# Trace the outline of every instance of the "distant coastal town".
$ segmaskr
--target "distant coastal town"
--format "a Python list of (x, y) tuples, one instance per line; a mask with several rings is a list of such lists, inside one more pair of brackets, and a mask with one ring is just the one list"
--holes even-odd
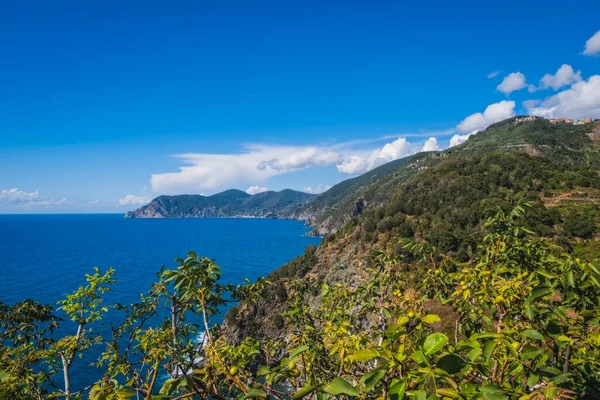
[[(566, 123), (578, 125), (581, 125), (592, 122), (592, 118), (587, 118), (583, 117), (582, 119), (578, 120), (567, 118), (558, 118), (548, 119), (549, 122), (553, 124), (562, 123)], [(533, 121), (539, 119), (545, 119), (542, 117), (532, 115), (525, 117), (519, 118), (514, 122), (522, 122)]]

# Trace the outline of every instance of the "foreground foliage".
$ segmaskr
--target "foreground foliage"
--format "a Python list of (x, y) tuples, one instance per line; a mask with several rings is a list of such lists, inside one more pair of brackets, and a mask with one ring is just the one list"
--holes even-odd
[[(575, 258), (522, 226), (528, 204), (520, 204), (508, 213), (498, 208), (485, 224), (487, 234), (469, 263), (439, 255), (428, 242), (401, 242), (413, 261), (410, 265), (399, 256), (375, 253), (369, 268), (372, 279), (356, 287), (323, 284), (317, 305), (305, 303), (303, 293), (314, 289), (308, 280), (295, 279), (284, 318), (288, 341), (276, 343), (250, 338), (235, 346), (226, 341), (219, 326), (209, 327), (209, 319), (220, 311), (230, 295), (250, 305), (268, 293), (269, 282), (263, 279), (238, 287), (219, 285), (220, 269), (214, 262), (190, 252), (186, 259), (177, 259), (177, 269), (160, 271), (156, 284), (135, 305), (114, 307), (110, 312), (122, 312), (123, 324), (113, 327), (111, 337), (97, 337), (92, 328), (109, 309), (101, 299), (112, 283), (112, 270), (87, 275), (87, 284), (59, 303), (63, 311), (77, 324), (76, 334), (57, 339), (52, 334), (60, 323), (52, 308), (28, 300), (13, 306), (0, 306), (0, 399), (80, 398), (101, 399), (265, 398), (284, 399), (343, 397), (394, 399), (530, 399), (598, 397), (600, 388), (600, 272), (598, 265)], [(69, 377), (75, 356), (100, 343), (105, 349), (97, 364), (104, 372), (104, 378), (86, 388), (70, 388)], [(204, 331), (203, 340), (196, 339)]]

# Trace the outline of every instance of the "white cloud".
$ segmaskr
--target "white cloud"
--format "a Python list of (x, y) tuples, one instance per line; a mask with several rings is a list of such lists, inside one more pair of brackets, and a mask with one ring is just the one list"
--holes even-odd
[(488, 79), (490, 79), (494, 78), (500, 74), (502, 72), (497, 70), (496, 71), (490, 72), (487, 76)]
[(560, 117), (564, 117), (578, 119), (583, 117), (600, 118), (600, 75), (595, 75), (590, 77), (587, 81), (583, 80), (575, 83), (569, 88), (554, 95), (543, 101), (540, 105), (529, 110), (532, 115), (542, 116), (547, 118)]
[(310, 147), (294, 153), (280, 158), (276, 158), (266, 161), (264, 160), (259, 163), (257, 167), (260, 170), (270, 169), (283, 172), (292, 171), (309, 167), (316, 167), (332, 165), (340, 162), (341, 158), (339, 153), (330, 151), (325, 151), (322, 149), (314, 147)]
[(294, 147), (259, 145), (247, 145), (242, 153), (216, 154), (197, 153), (179, 154), (172, 157), (183, 161), (186, 165), (180, 167), (178, 172), (152, 174), (150, 181), (152, 191), (156, 193), (169, 194), (194, 193), (212, 193), (233, 187), (248, 186), (264, 183), (271, 177), (286, 172), (268, 168), (260, 169), (256, 167), (263, 161), (290, 156), (303, 150), (302, 148)]
[[(458, 133), (475, 133), (486, 128), (492, 124), (514, 116), (515, 114), (514, 107), (515, 109), (515, 102), (504, 100), (497, 103), (492, 104), (487, 107), (483, 113), (475, 113), (465, 118), (457, 127)], [(457, 138), (456, 140), (461, 140)]]
[(467, 117), (458, 125), (456, 129), (458, 132), (450, 138), (449, 148), (460, 144), (464, 142), (472, 135), (486, 128), (490, 125), (508, 118), (515, 116), (515, 102), (504, 100), (487, 106), (483, 113), (478, 113), (472, 114)]
[(122, 205), (135, 205), (146, 204), (150, 202), (151, 200), (149, 197), (132, 195), (133, 194), (129, 194), (124, 197), (125, 198), (119, 199), (119, 204)]
[(460, 144), (464, 142), (472, 135), (476, 133), (477, 132), (475, 132), (463, 135), (457, 134), (453, 135), (451, 139), (450, 140), (449, 147), (453, 147)]
[(361, 174), (367, 171), (372, 168), (372, 166), (369, 161), (367, 157), (357, 156), (348, 157), (341, 163), (336, 166), (338, 171), (342, 173), (354, 175), (357, 174)]
[(55, 206), (64, 204), (67, 199), (52, 199), (43, 197), (39, 195), (38, 191), (28, 192), (15, 188), (5, 190), (0, 190), (0, 205), (19, 206), (25, 207), (46, 206)]
[(265, 192), (268, 190), (266, 187), (256, 186), (250, 186), (246, 191), (246, 193), (252, 195)]
[[(436, 137), (430, 137), (427, 141), (414, 144), (409, 143), (405, 137), (394, 136), (395, 140), (375, 149), (364, 146), (374, 142), (381, 142), (385, 137), (352, 141), (316, 146), (298, 146), (246, 145), (241, 153), (217, 154), (194, 153), (173, 155), (175, 159), (183, 161), (184, 165), (179, 167), (179, 171), (153, 174), (150, 180), (152, 192), (157, 194), (212, 193), (234, 187), (267, 187), (269, 179), (275, 176), (308, 168), (335, 166), (339, 172), (353, 175), (363, 173), (383, 164), (415, 153), (424, 149), (428, 151), (439, 148)], [(426, 135), (449, 135), (453, 130), (433, 132), (406, 133), (406, 136), (422, 137)]]
[(430, 137), (430, 138), (426, 140), (422, 148), (422, 151), (428, 152), (429, 151), (436, 151), (440, 150), (437, 140), (435, 137)]
[(330, 189), (332, 187), (329, 185), (320, 184), (314, 188), (310, 187), (305, 187), (303, 190), (308, 193), (315, 194), (319, 194), (324, 192)]
[(521, 90), (527, 86), (526, 81), (525, 75), (520, 72), (514, 72), (505, 77), (501, 83), (497, 86), (497, 90), (506, 94), (507, 95), (515, 91)]
[(528, 110), (530, 110), (538, 106), (541, 102), (541, 100), (533, 99), (529, 100), (527, 100), (522, 102), (523, 107)]
[(591, 37), (586, 41), (585, 48), (583, 52), (584, 55), (598, 56), (600, 53), (600, 30), (597, 32)]
[(7, 190), (0, 190), (0, 202), (5, 203), (17, 204), (24, 203), (29, 203), (39, 200), (39, 194), (37, 191), (33, 192), (26, 192), (15, 188)]
[(356, 155), (344, 158), (344, 160), (336, 165), (339, 172), (354, 175), (364, 173), (385, 163), (401, 158), (405, 157), (415, 152), (415, 150), (405, 138), (401, 137), (392, 142), (386, 144), (380, 149), (375, 150), (370, 154), (362, 156), (360, 155)]
[(563, 64), (557, 71), (554, 75), (546, 74), (540, 81), (540, 88), (542, 89), (551, 88), (557, 90), (562, 87), (577, 82), (581, 80), (581, 71), (575, 72), (571, 65)]

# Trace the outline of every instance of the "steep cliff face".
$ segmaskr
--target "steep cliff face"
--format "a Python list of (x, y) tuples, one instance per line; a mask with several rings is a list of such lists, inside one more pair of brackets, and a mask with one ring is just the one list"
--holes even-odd
[(159, 196), (146, 205), (126, 214), (125, 218), (213, 218), (236, 217), (285, 218), (290, 218), (293, 212), (297, 206), (314, 198), (316, 195), (290, 190), (283, 190), (279, 192), (270, 191), (252, 195), (239, 190), (229, 190), (224, 192), (210, 196), (194, 195)]

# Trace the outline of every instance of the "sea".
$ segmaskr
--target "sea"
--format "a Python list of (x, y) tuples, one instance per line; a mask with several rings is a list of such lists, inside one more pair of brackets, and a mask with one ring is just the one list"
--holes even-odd
[[(306, 236), (309, 230), (301, 221), (246, 218), (218, 219), (125, 219), (122, 214), (95, 214), (91, 215), (72, 214), (68, 215), (0, 215), (0, 302), (11, 304), (29, 298), (58, 308), (56, 303), (85, 283), (85, 274), (93, 273), (93, 266), (103, 271), (112, 266), (116, 271), (114, 277), (118, 282), (112, 286), (113, 291), (106, 295), (107, 304), (130, 304), (137, 301), (140, 293), (147, 292), (161, 267), (175, 268), (175, 257), (185, 258), (187, 252), (193, 250), (200, 256), (209, 257), (222, 267), (222, 283), (242, 284), (245, 277), (253, 281), (300, 255), (309, 244), (319, 244), (319, 238)], [(76, 359), (71, 369), (73, 388), (77, 390), (102, 376), (100, 369), (90, 366), (104, 349), (95, 347), (81, 359)], [(106, 334), (111, 324), (118, 324), (119, 315), (110, 311), (102, 327), (97, 326), (95, 330)], [(66, 321), (60, 329), (66, 334), (72, 334), (73, 325)], [(65, 317), (64, 313), (57, 311), (56, 316)], [(220, 322), (219, 318), (213, 318), (212, 323)]]

